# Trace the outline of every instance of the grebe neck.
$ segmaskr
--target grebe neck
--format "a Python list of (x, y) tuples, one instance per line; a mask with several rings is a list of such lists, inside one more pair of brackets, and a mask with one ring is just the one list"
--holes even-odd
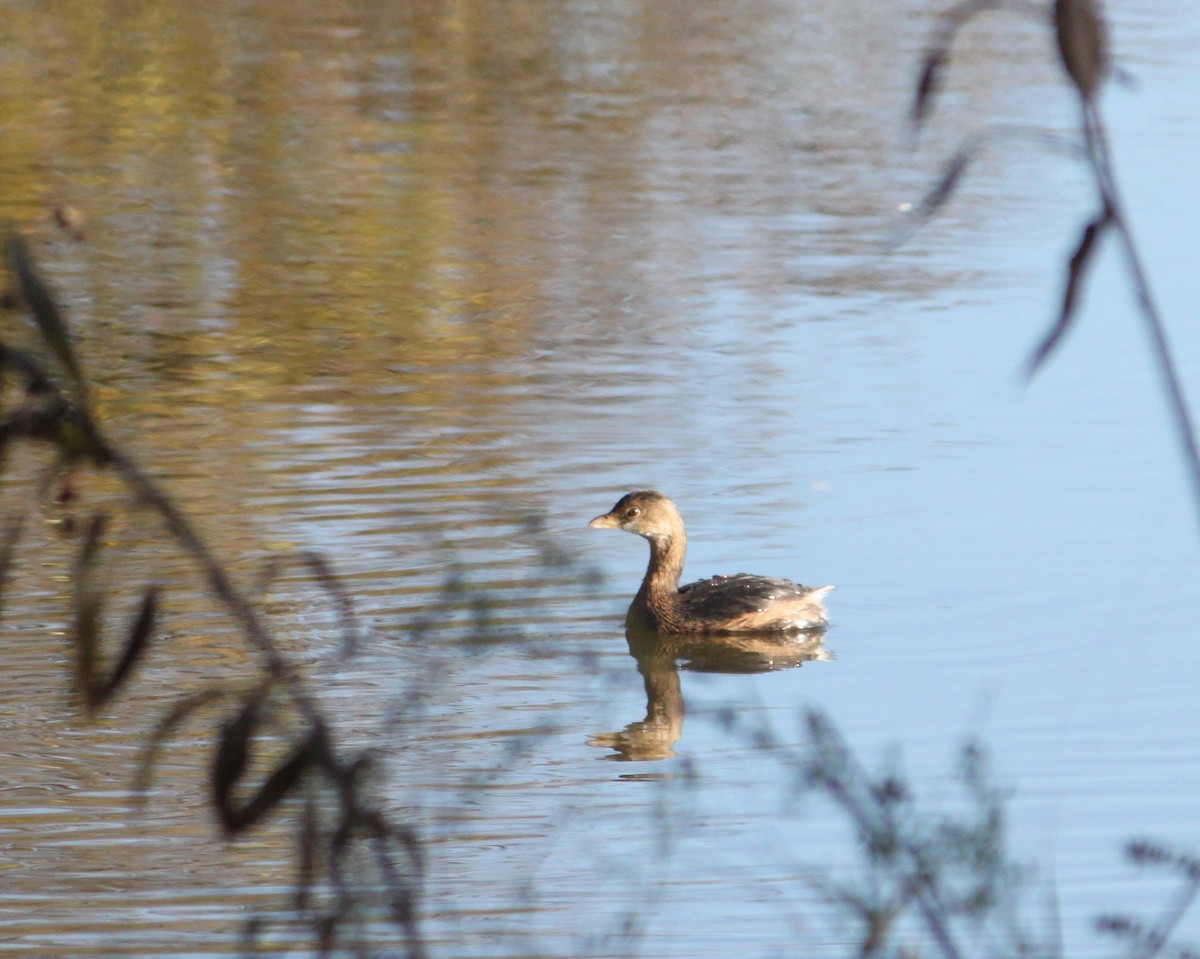
[(642, 586), (641, 593), (650, 606), (655, 605), (655, 601), (669, 601), (676, 597), (686, 555), (686, 537), (682, 530), (669, 535), (650, 539), (650, 560)]

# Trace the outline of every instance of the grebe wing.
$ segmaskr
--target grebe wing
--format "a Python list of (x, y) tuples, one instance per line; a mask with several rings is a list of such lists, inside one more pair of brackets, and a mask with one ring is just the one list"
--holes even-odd
[(741, 573), (730, 576), (716, 576), (685, 585), (679, 591), (681, 600), (692, 615), (705, 619), (725, 618), (759, 611), (780, 600), (797, 599), (815, 592), (814, 588), (806, 587), (789, 580), (758, 575)]

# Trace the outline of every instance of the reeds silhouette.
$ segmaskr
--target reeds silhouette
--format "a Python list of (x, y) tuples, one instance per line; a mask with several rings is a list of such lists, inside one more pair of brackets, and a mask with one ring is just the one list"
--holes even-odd
[[(1178, 442), (1184, 457), (1198, 522), (1200, 518), (1200, 456), (1195, 427), (1164, 322), (1128, 220), (1112, 160), (1108, 134), (1102, 118), (1100, 95), (1114, 73), (1109, 47), (1107, 25), (1097, 0), (1054, 0), (1052, 7), (1015, 0), (966, 0), (946, 9), (922, 59), (908, 118), (915, 133), (927, 121), (941, 87), (953, 44), (960, 30), (976, 16), (990, 10), (1012, 10), (1047, 22), (1054, 36), (1061, 65), (1076, 96), (1079, 113), (1079, 150), (1072, 151), (1085, 161), (1095, 191), (1097, 208), (1083, 227), (1067, 264), (1057, 316), (1030, 354), (1025, 366), (1026, 376), (1033, 377), (1058, 348), (1079, 317), (1080, 292), (1103, 238), (1113, 233), (1123, 257)], [(932, 218), (955, 193), (968, 166), (992, 139), (987, 134), (972, 138), (946, 162), (940, 178), (916, 208), (910, 228)]]
[[(367, 792), (371, 754), (343, 748), (303, 675), (290, 665), (250, 594), (241, 590), (177, 503), (105, 430), (91, 401), (87, 380), (73, 348), (67, 320), (41, 277), (22, 237), (13, 232), (7, 239), (8, 268), (16, 285), (13, 301), (27, 310), (55, 370), (35, 352), (0, 341), (0, 471), (10, 450), (19, 442), (44, 448), (49, 462), (33, 492), (36, 500), (49, 499), (56, 479), (86, 469), (115, 475), (134, 508), (154, 514), (199, 571), (209, 592), (230, 614), (241, 636), (256, 654), (260, 679), (247, 693), (215, 684), (180, 699), (160, 720), (146, 743), (133, 783), (139, 794), (147, 789), (162, 746), (198, 710), (225, 710), (211, 751), (208, 804), (227, 838), (250, 831), (289, 799), (301, 806), (296, 822), (296, 878), (291, 908), (311, 933), (313, 946), (321, 955), (374, 953), (363, 934), (381, 901), (410, 959), (425, 956), (417, 909), (423, 870), (421, 846), (413, 826), (393, 824)], [(85, 523), (70, 577), (74, 689), (85, 712), (95, 713), (126, 691), (139, 663), (152, 653), (163, 589), (156, 583), (128, 584), (141, 596), (132, 619), (112, 654), (103, 615), (111, 597), (102, 580), (109, 515), (97, 511)], [(351, 655), (359, 643), (353, 603), (322, 555), (304, 552), (294, 559), (331, 598), (343, 636), (343, 655)], [(5, 520), (0, 546), (0, 612), (7, 581), (17, 557), (29, 509), (17, 509)], [(250, 951), (270, 923), (258, 914), (245, 925), (243, 947)], [(275, 757), (257, 783), (247, 780), (267, 751)], [(280, 570), (278, 561), (265, 568), (257, 587), (262, 591)], [(374, 878), (361, 873), (363, 859), (374, 865)]]
[[(742, 734), (781, 760), (791, 774), (796, 798), (822, 797), (850, 824), (860, 861), (852, 871), (812, 879), (812, 886), (852, 928), (849, 954), (866, 957), (936, 956), (945, 959), (984, 957), (1062, 959), (1066, 954), (1053, 888), (1037, 903), (1029, 903), (1037, 888), (1029, 871), (1012, 859), (1008, 849), (1007, 791), (996, 783), (987, 747), (972, 739), (959, 750), (956, 778), (960, 796), (940, 810), (923, 801), (895, 758), (872, 771), (857, 757), (826, 713), (807, 709), (801, 717), (806, 740), (800, 748), (783, 745), (770, 729), (746, 727)], [(1123, 852), (1130, 865), (1176, 884), (1157, 914), (1147, 919), (1124, 913), (1103, 914), (1095, 920), (1096, 930), (1120, 945), (1122, 959), (1152, 959), (1164, 955), (1191, 957), (1200, 953), (1173, 938), (1200, 893), (1200, 857), (1145, 839), (1128, 842)]]
[[(1019, 917), (1023, 875), (1006, 853), (1003, 797), (990, 778), (982, 746), (972, 743), (963, 749), (960, 779), (966, 794), (966, 812), (958, 818), (921, 810), (908, 783), (895, 768), (872, 774), (857, 759), (825, 714), (806, 713), (807, 748), (790, 756), (800, 794), (817, 793), (830, 800), (852, 826), (863, 862), (857, 884), (822, 882), (820, 888), (830, 902), (859, 928), (855, 949), (860, 957), (908, 955), (913, 935), (940, 959), (965, 959), (969, 956), (1060, 957), (1065, 954), (1055, 905), (1051, 898), (1043, 935), (1033, 935)], [(1079, 318), (1080, 292), (1101, 241), (1112, 233), (1119, 244), (1186, 466), (1200, 520), (1200, 464), (1193, 422), (1164, 325), (1123, 207), (1098, 98), (1113, 73), (1106, 22), (1095, 0), (1056, 0), (1051, 7), (1011, 0), (968, 0), (946, 9), (921, 61), (908, 118), (915, 132), (929, 119), (958, 32), (981, 12), (1000, 9), (1015, 10), (1047, 21), (1056, 41), (1059, 59), (1078, 101), (1080, 148), (1069, 151), (1085, 161), (1096, 193), (1097, 211), (1087, 221), (1067, 262), (1058, 313), (1026, 362), (1025, 373), (1033, 377), (1056, 351)], [(1095, 928), (1121, 945), (1127, 959), (1200, 955), (1172, 938), (1200, 894), (1200, 857), (1141, 839), (1127, 844), (1124, 855), (1132, 865), (1173, 877), (1178, 885), (1157, 916), (1145, 920), (1124, 913), (1100, 916)], [(950, 158), (897, 239), (936, 216), (959, 187), (971, 162), (990, 143), (991, 133), (974, 136)]]

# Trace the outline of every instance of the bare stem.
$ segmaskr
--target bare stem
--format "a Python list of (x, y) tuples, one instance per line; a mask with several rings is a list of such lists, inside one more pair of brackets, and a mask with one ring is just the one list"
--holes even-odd
[(1083, 125), (1088, 161), (1094, 173), (1101, 196), (1111, 215), (1131, 277), (1137, 302), (1150, 342), (1153, 359), (1165, 391), (1177, 438), (1183, 451), (1197, 512), (1197, 522), (1200, 522), (1200, 448), (1197, 443), (1194, 421), (1187, 402), (1161, 314), (1155, 301), (1144, 266), (1121, 201), (1106, 134), (1095, 103), (1082, 99)]
[(1162, 916), (1145, 942), (1143, 950), (1135, 954), (1134, 959), (1155, 959), (1167, 945), (1172, 931), (1176, 929), (1191, 906), (1200, 890), (1200, 885), (1194, 877), (1187, 881), (1174, 895), (1166, 907)]
[(146, 475), (135, 462), (122, 452), (105, 443), (110, 465), (122, 478), (138, 501), (158, 514), (176, 540), (193, 557), (213, 592), (240, 625), (245, 635), (262, 656), (264, 666), (273, 679), (286, 683), (295, 704), (313, 729), (323, 725), (319, 711), (311, 696), (278, 649), (255, 608), (237, 588), (196, 529), (153, 479)]
[[(880, 829), (879, 820), (886, 817), (868, 791), (865, 799), (851, 784), (865, 784), (869, 778), (842, 742), (837, 740), (831, 728), (822, 720), (810, 716), (809, 726), (814, 735), (823, 740), (820, 747), (827, 757), (818, 764), (819, 778), (828, 795), (843, 808), (866, 841)], [(943, 917), (944, 909), (928, 879), (930, 874), (921, 851), (911, 840), (900, 843), (911, 870), (905, 878), (914, 895), (921, 917), (945, 959), (963, 959), (963, 954)], [(829, 763), (828, 757), (831, 750), (837, 753), (836, 768)]]

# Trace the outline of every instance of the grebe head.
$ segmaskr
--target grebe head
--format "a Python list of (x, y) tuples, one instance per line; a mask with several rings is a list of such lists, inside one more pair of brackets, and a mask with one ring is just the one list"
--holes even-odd
[(588, 525), (594, 528), (614, 528), (632, 532), (654, 542), (663, 542), (682, 533), (683, 523), (675, 504), (667, 497), (656, 491), (648, 490), (632, 492), (622, 497), (609, 512), (593, 519)]

